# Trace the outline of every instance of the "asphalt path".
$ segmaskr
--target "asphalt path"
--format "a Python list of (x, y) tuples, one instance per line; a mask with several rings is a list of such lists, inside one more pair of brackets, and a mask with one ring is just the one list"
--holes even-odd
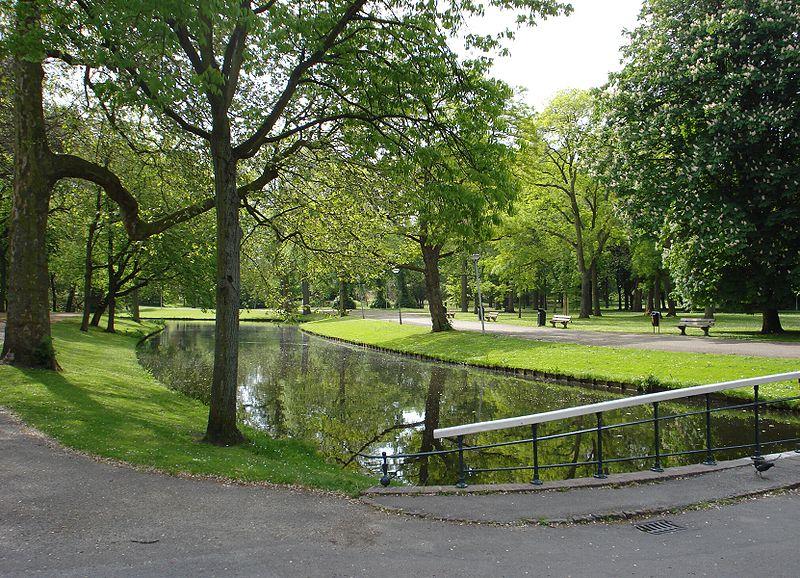
[[(685, 336), (665, 333), (657, 334), (638, 334), (592, 331), (546, 327), (528, 327), (492, 322), (485, 322), (486, 333), (527, 339), (595, 346), (696, 353), (731, 354), (735, 355), (782, 358), (800, 358), (800, 343), (707, 337), (692, 335)], [(403, 323), (430, 327), (431, 323), (429, 314), (414, 312), (403, 313)], [(378, 310), (365, 311), (365, 317), (397, 322), (399, 317), (396, 311)], [(451, 321), (455, 329), (463, 331), (481, 331), (480, 321), (457, 320)], [(354, 316), (360, 315), (360, 311), (354, 311), (350, 314)]]
[(554, 527), (537, 526), (511, 527), (437, 522), (379, 511), (354, 500), (307, 491), (236, 485), (166, 476), (103, 463), (57, 448), (0, 412), (0, 576), (576, 576), (798, 576), (799, 494), (791, 493), (670, 516), (686, 530), (664, 535), (648, 535), (627, 522)]

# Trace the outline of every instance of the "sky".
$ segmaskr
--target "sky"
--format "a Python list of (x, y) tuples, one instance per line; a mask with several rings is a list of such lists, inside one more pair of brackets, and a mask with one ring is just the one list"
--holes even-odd
[[(516, 87), (524, 87), (523, 99), (540, 111), (557, 91), (569, 88), (589, 88), (602, 85), (606, 81), (608, 73), (619, 69), (620, 47), (624, 42), (623, 29), (633, 29), (643, 0), (571, 0), (574, 10), (570, 15), (541, 21), (536, 27), (519, 29), (514, 40), (508, 45), (511, 53), (510, 57), (496, 57), (493, 75)], [(507, 19), (496, 15), (487, 15), (478, 28), (496, 31), (505, 27)]]

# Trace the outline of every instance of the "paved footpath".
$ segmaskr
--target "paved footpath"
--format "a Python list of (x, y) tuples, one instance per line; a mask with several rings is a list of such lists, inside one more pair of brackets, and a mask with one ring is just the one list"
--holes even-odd
[(506, 527), (438, 522), (385, 513), (358, 502), (312, 492), (231, 485), (152, 474), (102, 463), (58, 449), (22, 428), (5, 413), (0, 415), (0, 576), (88, 576), (534, 576), (797, 576), (800, 494), (790, 493), (669, 517), (687, 530), (659, 536), (644, 534), (627, 522), (555, 527)]
[[(511, 484), (469, 487), (463, 491), (450, 486), (441, 488), (373, 488), (366, 497), (371, 503), (390, 510), (441, 520), (489, 523), (585, 522), (595, 519), (624, 519), (694, 507), (699, 504), (718, 503), (787, 488), (800, 487), (800, 454), (792, 451), (766, 457), (770, 460), (777, 459), (776, 465), (762, 477), (757, 475), (749, 458), (727, 461), (710, 468), (702, 464), (669, 468), (660, 474), (649, 471), (610, 475), (605, 481), (588, 478), (546, 483), (539, 487), (528, 484)], [(471, 490), (475, 495), (464, 494)]]
[[(724, 354), (784, 358), (800, 358), (800, 343), (693, 336), (685, 336), (670, 334), (638, 334), (592, 331), (546, 327), (528, 327), (492, 322), (486, 322), (485, 327), (487, 333), (527, 339), (596, 346), (683, 352)], [(403, 313), (403, 323), (425, 326), (431, 326), (430, 318), (426, 313)], [(458, 330), (467, 331), (481, 331), (480, 321), (453, 320), (453, 327)], [(366, 313), (369, 318), (397, 321), (397, 312), (373, 310)]]

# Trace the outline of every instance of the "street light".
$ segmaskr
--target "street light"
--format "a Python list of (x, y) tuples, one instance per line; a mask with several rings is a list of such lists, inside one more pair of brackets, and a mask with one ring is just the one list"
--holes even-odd
[(480, 278), (478, 266), (478, 262), (480, 258), (480, 253), (474, 253), (471, 257), (473, 261), (474, 265), (476, 284), (478, 299), (478, 313), (481, 323), (482, 333), (485, 333), (485, 324), (483, 310), (481, 289), (480, 282)]
[(366, 297), (365, 289), (363, 280), (360, 281), (361, 291), (361, 307), (362, 319), (365, 319), (364, 304)]
[(397, 276), (396, 280), (397, 300), (399, 319), (399, 324), (402, 325), (403, 323), (402, 319), (401, 298), (401, 290), (399, 277), (400, 269), (399, 267), (393, 267), (392, 272)]

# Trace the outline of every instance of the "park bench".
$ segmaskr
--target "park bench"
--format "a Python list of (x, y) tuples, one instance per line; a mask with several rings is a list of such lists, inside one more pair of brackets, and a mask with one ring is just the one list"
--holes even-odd
[(567, 328), (567, 324), (571, 322), (571, 316), (561, 315), (553, 315), (550, 321), (554, 329), (557, 323), (562, 324), (562, 328)]
[(686, 335), (686, 327), (696, 327), (703, 330), (705, 336), (709, 336), (709, 330), (715, 323), (714, 319), (696, 318), (681, 318), (677, 326), (682, 335)]
[(495, 311), (488, 311), (490, 312), (485, 312), (485, 316), (484, 318), (486, 321), (497, 322), (498, 318), (499, 312)]

